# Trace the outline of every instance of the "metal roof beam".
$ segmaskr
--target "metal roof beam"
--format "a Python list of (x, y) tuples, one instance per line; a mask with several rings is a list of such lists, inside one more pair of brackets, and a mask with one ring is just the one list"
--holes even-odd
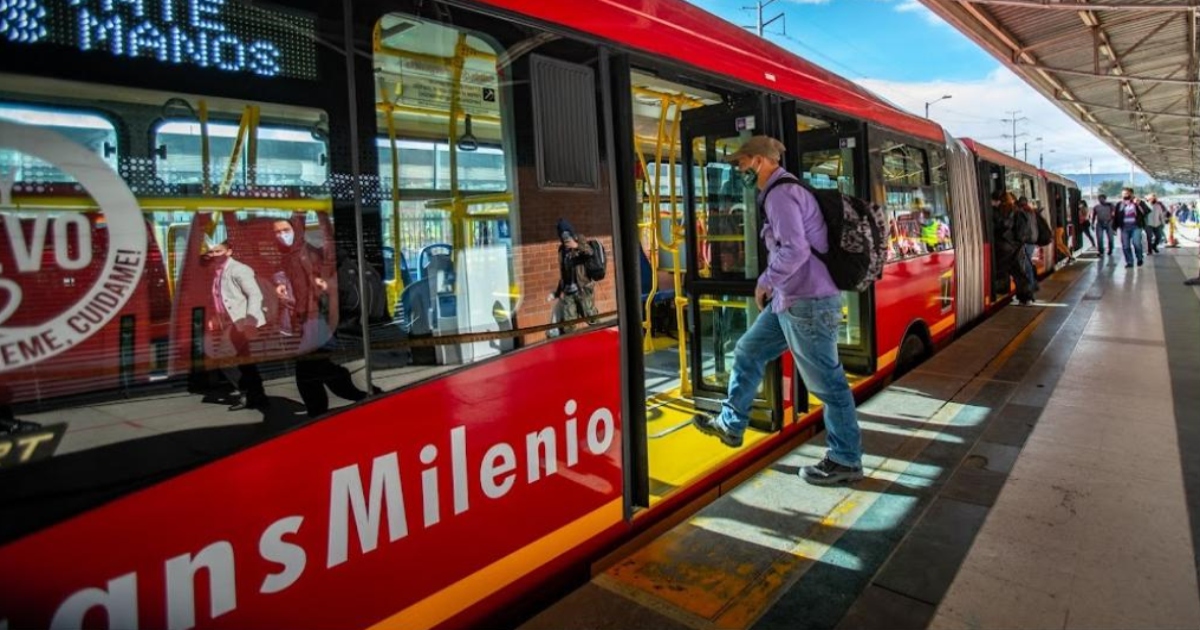
[(1106, 80), (1150, 82), (1156, 82), (1191, 86), (1200, 85), (1200, 80), (1192, 79), (1181, 79), (1125, 74), (1108, 74), (1053, 67), (1038, 63), (1023, 62), (1019, 61), (1018, 65), (1024, 66), (1053, 73)]
[(972, 4), (1015, 7), (1042, 10), (1079, 11), (1097, 12), (1102, 11), (1169, 12), (1183, 12), (1190, 11), (1196, 8), (1194, 3), (1182, 1), (1149, 4), (1116, 3), (1112, 4), (1090, 5), (1083, 2), (1071, 2), (1052, 0), (954, 0), (961, 4)]

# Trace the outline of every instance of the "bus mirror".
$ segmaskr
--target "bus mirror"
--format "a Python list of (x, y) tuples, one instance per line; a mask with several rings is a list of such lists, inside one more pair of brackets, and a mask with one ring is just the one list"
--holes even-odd
[(112, 143), (105, 141), (103, 144), (103, 157), (108, 158), (114, 156), (117, 152), (117, 147)]
[(160, 144), (152, 151), (154, 155), (161, 159), (165, 160), (168, 156), (168, 152), (166, 144)]

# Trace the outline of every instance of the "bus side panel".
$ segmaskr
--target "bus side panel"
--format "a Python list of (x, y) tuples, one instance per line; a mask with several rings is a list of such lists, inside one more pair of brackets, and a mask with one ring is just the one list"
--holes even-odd
[(875, 283), (877, 309), (876, 318), (877, 350), (879, 354), (879, 370), (891, 369), (895, 362), (904, 335), (911, 323), (921, 320), (929, 327), (932, 340), (936, 346), (954, 332), (953, 292), (954, 250), (949, 250), (893, 262), (886, 265), (883, 277)]
[(619, 340), (616, 329), (603, 329), (531, 348), (357, 407), (125, 497), (0, 548), (0, 618), (12, 627), (78, 626), (103, 624), (105, 601), (111, 627), (128, 627), (133, 614), (141, 627), (190, 626), (203, 627), (361, 627), (386, 619), (392, 627), (434, 626), (555, 559), (579, 555), (580, 546), (621, 524)]

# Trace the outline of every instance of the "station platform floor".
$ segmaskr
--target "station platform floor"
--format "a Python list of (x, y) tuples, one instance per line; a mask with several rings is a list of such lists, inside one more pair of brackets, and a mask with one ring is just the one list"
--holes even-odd
[(1121, 259), (1085, 254), (1044, 281), (1035, 307), (1009, 305), (859, 407), (867, 478), (853, 485), (825, 488), (805, 484), (796, 473), (825, 453), (821, 435), (807, 442), (636, 551), (593, 568), (593, 580), (524, 624), (524, 630), (659, 628), (838, 628), (1200, 628), (1197, 537), (1200, 528), (1200, 288), (1182, 284), (1200, 269), (1195, 246), (1147, 257), (1145, 266), (1126, 269)]

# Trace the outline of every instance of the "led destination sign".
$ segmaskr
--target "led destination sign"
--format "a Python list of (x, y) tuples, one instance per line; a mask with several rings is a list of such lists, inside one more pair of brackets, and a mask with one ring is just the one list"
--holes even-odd
[(312, 80), (317, 78), (314, 41), (314, 18), (299, 14), (266, 9), (236, 0), (0, 0), (0, 39), (19, 44), (55, 44), (90, 51), (104, 52), (119, 57), (156, 59), (160, 62), (272, 77), (277, 76)]

